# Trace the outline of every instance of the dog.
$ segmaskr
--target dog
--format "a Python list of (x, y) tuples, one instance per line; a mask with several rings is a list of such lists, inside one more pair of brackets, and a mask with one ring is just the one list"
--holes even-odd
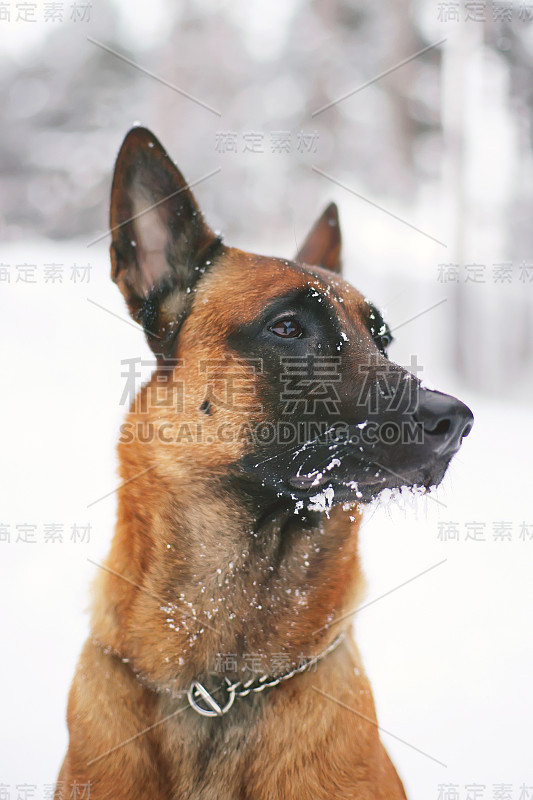
[(112, 278), (121, 290), (133, 320), (141, 324), (154, 355), (155, 372), (133, 402), (120, 433), (118, 515), (111, 552), (96, 580), (90, 638), (83, 649), (68, 700), (69, 746), (56, 784), (55, 800), (72, 798), (73, 787), (85, 787), (93, 800), (254, 800), (405, 799), (404, 787), (381, 742), (370, 686), (350, 631), (363, 580), (356, 542), (363, 506), (385, 489), (437, 486), (473, 423), (472, 412), (456, 398), (423, 387), (415, 376), (386, 357), (392, 334), (376, 307), (341, 278), (341, 238), (336, 205), (327, 206), (293, 260), (257, 255), (228, 246), (209, 228), (188, 185), (155, 136), (143, 127), (128, 132), (117, 159), (111, 194)]

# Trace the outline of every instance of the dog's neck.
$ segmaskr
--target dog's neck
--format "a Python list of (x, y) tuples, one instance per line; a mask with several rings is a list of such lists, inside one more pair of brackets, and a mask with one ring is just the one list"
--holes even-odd
[(270, 504), (253, 502), (235, 487), (221, 486), (217, 480), (195, 484), (193, 475), (186, 487), (161, 485), (154, 469), (136, 478), (136, 491), (119, 491), (118, 524), (106, 569), (99, 578), (104, 585), (93, 618), (94, 638), (130, 662), (133, 669), (155, 688), (185, 688), (192, 680), (218, 671), (221, 657), (231, 656), (236, 670), (223, 673), (233, 680), (247, 662), (248, 675), (264, 673), (273, 656), (282, 653), (290, 666), (321, 653), (352, 620), (336, 621), (355, 607), (361, 587), (357, 547), (360, 510), (336, 506), (328, 512), (296, 512), (293, 505), (273, 500)]

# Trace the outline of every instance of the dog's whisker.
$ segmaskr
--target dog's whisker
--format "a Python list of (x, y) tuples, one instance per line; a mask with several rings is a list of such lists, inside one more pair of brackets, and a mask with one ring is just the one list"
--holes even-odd
[(322, 436), (326, 436), (335, 430), (335, 426), (334, 425), (319, 434), (314, 438), (301, 443), (299, 443), (285, 450), (280, 451), (272, 455), (260, 460), (254, 462), (255, 466), (260, 466), (270, 461), (278, 459), (286, 458), (288, 454), (295, 453), (296, 451), (296, 456), (303, 452), (310, 447), (318, 442)]
[[(408, 476), (398, 473), (383, 465), (378, 462), (373, 462), (381, 469), (382, 469), (396, 477), (401, 479), (401, 480), (405, 481), (405, 485), (410, 485), (410, 481)], [(426, 491), (423, 496), (443, 507), (447, 508), (446, 504), (434, 497)]]

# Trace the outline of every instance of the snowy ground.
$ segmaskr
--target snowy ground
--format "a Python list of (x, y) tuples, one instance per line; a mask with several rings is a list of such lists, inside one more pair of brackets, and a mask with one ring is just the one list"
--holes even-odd
[[(438, 800), (440, 784), (457, 785), (458, 797), (467, 799), (466, 784), (485, 784), (485, 798), (496, 798), (494, 784), (510, 784), (512, 800), (518, 800), (522, 783), (532, 787), (531, 722), (533, 716), (531, 614), (532, 599), (533, 507), (530, 499), (532, 427), (531, 408), (488, 400), (460, 387), (436, 366), (431, 377), (438, 387), (462, 397), (476, 413), (475, 427), (434, 499), (405, 500), (396, 507), (368, 509), (360, 542), (368, 581), (367, 602), (382, 597), (355, 615), (356, 633), (373, 685), (384, 740), (413, 800)], [(86, 507), (117, 486), (114, 444), (124, 408), (118, 404), (124, 387), (120, 359), (150, 355), (139, 332), (90, 302), (98, 303), (126, 319), (119, 295), (109, 280), (105, 248), (78, 243), (65, 248), (57, 245), (4, 247), (1, 261), (8, 264), (37, 263), (39, 280), (33, 285), (18, 283), (3, 284), (2, 338), (7, 350), (2, 374), (4, 413), (1, 523), (9, 528), (11, 541), (0, 541), (3, 648), (0, 705), (2, 709), (0, 783), (8, 785), (16, 799), (16, 784), (35, 785), (35, 798), (44, 798), (46, 785), (54, 781), (66, 747), (65, 704), (76, 660), (87, 631), (89, 585), (96, 568), (87, 560), (100, 561), (107, 552), (113, 527), (114, 495)], [(64, 263), (64, 285), (44, 284), (44, 264)], [(72, 264), (89, 264), (94, 268), (88, 285), (71, 281)], [(63, 525), (64, 542), (45, 543), (45, 525)], [(439, 541), (439, 522), (456, 524), (459, 540)], [(91, 524), (90, 541), (71, 541), (71, 527)], [(473, 522), (485, 524), (483, 541), (464, 540)], [(509, 523), (511, 540), (494, 540), (500, 523)], [(529, 525), (529, 538), (520, 539), (522, 522)], [(393, 589), (432, 567), (430, 571), (391, 593)], [(15, 541), (21, 532), (36, 543)], [(404, 307), (406, 318), (418, 309)], [(24, 534), (22, 524), (36, 526)]]

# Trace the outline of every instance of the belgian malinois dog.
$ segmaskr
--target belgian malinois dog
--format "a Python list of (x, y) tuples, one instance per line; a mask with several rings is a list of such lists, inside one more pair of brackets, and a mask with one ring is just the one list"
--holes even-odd
[(120, 434), (118, 516), (111, 552), (97, 580), (90, 639), (85, 645), (68, 700), (69, 747), (58, 779), (56, 798), (71, 798), (73, 786), (90, 788), (91, 800), (309, 800), (405, 798), (404, 788), (380, 740), (370, 686), (350, 632), (362, 585), (357, 540), (362, 507), (386, 488), (437, 486), (473, 422), (471, 411), (456, 398), (424, 388), (414, 375), (387, 359), (391, 334), (377, 309), (341, 277), (339, 221), (335, 204), (327, 207), (293, 260), (257, 255), (228, 246), (208, 227), (184, 178), (151, 132), (138, 126), (128, 133), (117, 158), (111, 197), (112, 272), (134, 320), (142, 324), (157, 367), (133, 403)]

